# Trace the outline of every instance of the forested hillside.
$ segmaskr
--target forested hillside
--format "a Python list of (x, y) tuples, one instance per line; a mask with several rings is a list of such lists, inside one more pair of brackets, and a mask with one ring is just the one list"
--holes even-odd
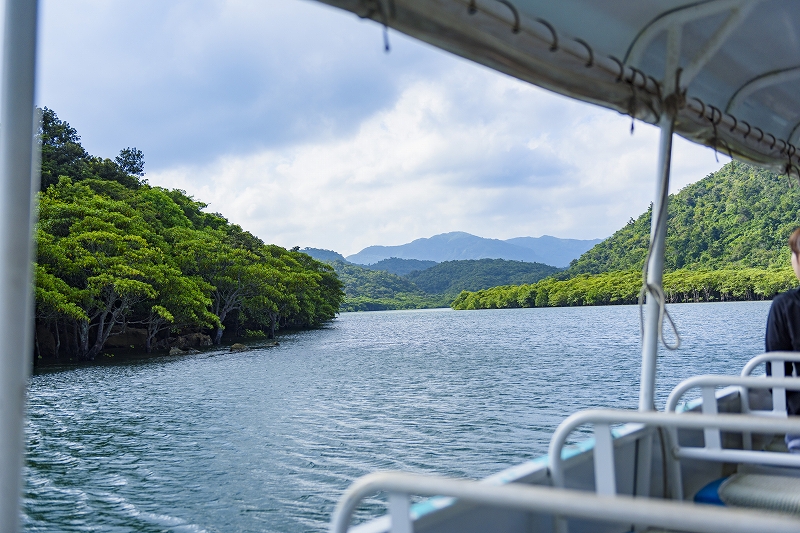
[(347, 262), (335, 261), (331, 263), (339, 278), (343, 283), (346, 296), (341, 307), (341, 311), (371, 311), (397, 309), (408, 309), (442, 307), (446, 307), (452, 298), (447, 300), (440, 295), (433, 295), (427, 294), (409, 280), (386, 271), (374, 270)]
[(539, 263), (535, 263), (497, 259), (481, 259), (479, 260), (447, 261), (424, 270), (411, 272), (406, 277), (418, 287), (428, 293), (435, 294), (443, 294), (454, 297), (464, 290), (472, 291), (500, 285), (534, 283), (557, 272), (561, 269)]
[(38, 251), (36, 263), (36, 347), (38, 356), (91, 360), (100, 355), (110, 337), (136, 331), (144, 349), (168, 348), (174, 335), (209, 333), (218, 344), (224, 332), (274, 335), (276, 329), (312, 327), (334, 317), (343, 297), (340, 283), (331, 267), (300, 252), (266, 244), (218, 214), (205, 213), (205, 205), (180, 191), (150, 186), (142, 179), (144, 159), (138, 149), (124, 149), (114, 161), (90, 156), (81, 146), (77, 132), (50, 110), (44, 109), (41, 129), (43, 190), (39, 195), (39, 221), (36, 228)]
[(300, 250), (299, 251), (308, 255), (320, 261), (330, 263), (334, 261), (341, 261), (346, 262), (345, 258), (340, 254), (334, 251), (330, 250), (306, 247)]
[(433, 267), (439, 263), (431, 261), (412, 259), (404, 259), (394, 257), (382, 260), (370, 265), (361, 265), (370, 270), (382, 270), (400, 276), (406, 276), (415, 271), (421, 271)]
[[(791, 268), (787, 239), (794, 228), (800, 226), (800, 187), (789, 178), (733, 161), (717, 172), (670, 196), (665, 262), (664, 291), (669, 302), (686, 302), (767, 299), (799, 284)], [(650, 214), (649, 210), (573, 262), (570, 268), (554, 277), (531, 284), (497, 287), (475, 292), (462, 292), (451, 305), (457, 309), (623, 304), (636, 302), (642, 282), (641, 271), (649, 242)]]
[[(789, 178), (734, 161), (724, 166), (721, 170), (670, 196), (665, 262), (666, 270), (707, 268), (718, 269), (736, 267), (785, 267), (790, 259), (786, 241), (792, 230), (800, 224), (800, 187)], [(565, 276), (580, 274), (640, 269), (644, 262), (650, 231), (650, 211), (648, 210), (604, 241), (594, 247), (572, 263)]]
[[(556, 268), (540, 264), (514, 261), (483, 259), (445, 262), (420, 271), (414, 270), (402, 277), (384, 270), (375, 270), (377, 265), (364, 266), (341, 261), (330, 262), (343, 284), (346, 296), (341, 309), (345, 311), (356, 311), (445, 307), (463, 290), (478, 290), (509, 283), (533, 283), (560, 270)], [(408, 260), (387, 260), (390, 267)]]

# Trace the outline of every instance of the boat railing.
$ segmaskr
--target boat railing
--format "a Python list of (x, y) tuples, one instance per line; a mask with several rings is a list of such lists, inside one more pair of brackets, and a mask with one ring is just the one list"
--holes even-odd
[[(766, 434), (800, 433), (800, 418), (790, 418), (778, 419), (745, 414), (715, 414), (631, 411), (607, 409), (593, 409), (575, 413), (562, 422), (553, 434), (549, 449), (549, 465), (552, 482), (555, 487), (562, 488), (566, 486), (564, 463), (562, 451), (571, 433), (581, 426), (592, 425), (595, 439), (593, 456), (596, 494), (608, 496), (615, 495), (617, 491), (612, 425), (631, 423), (645, 426), (666, 428), (667, 444), (668, 470), (667, 475), (670, 480), (670, 491), (674, 499), (683, 500), (682, 484), (678, 462), (682, 459), (694, 459), (727, 463), (745, 463), (787, 467), (800, 467), (800, 455), (784, 453), (722, 448), (718, 441), (706, 441), (703, 447), (680, 446), (674, 430), (681, 429), (714, 430), (718, 436), (720, 430)], [(790, 388), (800, 389), (800, 380), (785, 379), (769, 381)], [(737, 378), (749, 386), (751, 381), (767, 382), (762, 378)], [(715, 378), (721, 376), (701, 376), (701, 378)]]
[[(780, 371), (781, 376), (765, 377), (712, 375), (705, 375), (689, 378), (677, 385), (669, 395), (665, 408), (665, 412), (674, 412), (683, 396), (692, 389), (702, 389), (702, 413), (706, 415), (715, 415), (718, 411), (718, 405), (716, 399), (716, 387), (736, 386), (740, 389), (741, 413), (780, 418), (786, 418), (786, 390), (800, 390), (800, 379), (782, 377), (783, 371), (783, 364), (773, 365), (773, 369)], [(772, 389), (772, 410), (750, 410), (749, 393), (750, 389)], [(721, 436), (718, 429), (706, 428), (704, 432), (706, 447), (718, 449), (721, 447)], [(743, 449), (752, 450), (752, 431), (743, 431)], [(762, 359), (748, 369), (749, 363), (743, 372), (752, 370), (758, 363), (767, 360)], [(791, 360), (787, 359), (770, 359), (776, 362)]]
[(754, 370), (763, 363), (771, 363), (774, 369), (772, 372), (772, 377), (786, 377), (782, 365), (775, 365), (779, 362), (796, 362), (800, 363), (800, 352), (794, 352), (777, 351), (773, 352), (767, 352), (759, 355), (749, 360), (743, 368), (741, 375), (744, 377), (751, 375)]
[[(338, 502), (331, 521), (330, 533), (347, 533), (353, 514), (363, 499), (381, 492), (388, 493), (390, 533), (412, 533), (414, 529), (414, 517), (411, 511), (411, 496), (444, 496), (456, 498), (461, 501), (481, 506), (622, 524), (639, 524), (651, 527), (699, 533), (751, 533), (755, 531), (769, 531), (773, 533), (796, 533), (800, 528), (800, 520), (790, 516), (746, 509), (729, 509), (691, 503), (616, 495), (597, 495), (590, 492), (514, 483), (503, 485), (489, 485), (475, 481), (395, 472), (372, 473), (355, 481)], [(684, 418), (697, 418), (690, 416), (680, 416)]]
[[(800, 363), (800, 353), (796, 352), (767, 352), (751, 359), (744, 367), (741, 374), (742, 378), (752, 375), (753, 371), (763, 363), (771, 365), (771, 376), (767, 377), (778, 378), (787, 377), (784, 364), (780, 363)], [(771, 412), (772, 416), (784, 417), (787, 416), (786, 405), (786, 390), (781, 387), (774, 387), (772, 391), (772, 398), (773, 408)], [(742, 391), (741, 398), (741, 408), (742, 412), (750, 412), (749, 396)], [(759, 414), (769, 414), (766, 411)]]

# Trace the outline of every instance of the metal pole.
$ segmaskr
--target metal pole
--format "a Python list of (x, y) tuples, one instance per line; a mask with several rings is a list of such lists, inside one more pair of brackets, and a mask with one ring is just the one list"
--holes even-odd
[[(659, 120), (660, 138), (656, 195), (651, 217), (651, 240), (653, 247), (649, 260), (646, 280), (649, 285), (661, 287), (663, 275), (665, 243), (667, 222), (667, 207), (672, 141), (675, 117), (674, 110), (666, 109)], [(659, 330), (662, 326), (659, 320), (659, 302), (648, 292), (646, 300), (644, 332), (643, 336), (639, 410), (646, 411), (654, 409), (654, 396)]]
[(32, 359), (32, 327), (33, 305), (32, 270), (33, 244), (32, 232), (34, 191), (38, 188), (38, 169), (34, 162), (39, 156), (34, 150), (34, 96), (37, 12), (37, 0), (6, 0), (5, 7), (2, 78), (0, 112), (0, 338), (3, 342), (0, 346), (0, 532), (18, 532), (19, 526), (24, 446), (23, 425), (27, 379)]

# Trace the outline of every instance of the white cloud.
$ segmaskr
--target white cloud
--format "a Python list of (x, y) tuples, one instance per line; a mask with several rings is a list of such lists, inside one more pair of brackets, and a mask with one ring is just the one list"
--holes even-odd
[[(152, 183), (184, 189), (269, 242), (287, 246), (297, 245), (330, 248), (349, 255), (370, 244), (397, 244), (455, 229), (495, 238), (545, 234), (577, 238), (606, 237), (645, 209), (653, 196), (658, 130), (638, 123), (635, 135), (629, 135), (630, 119), (605, 110), (568, 100), (464, 62), (452, 62), (447, 72), (408, 84), (391, 106), (369, 115), (351, 135), (256, 151), (245, 155), (223, 155), (209, 165), (183, 165), (148, 175)], [(677, 141), (673, 170), (673, 191), (720, 167), (710, 150)]]
[[(550, 94), (391, 32), (392, 53), (383, 54), (380, 26), (315, 2), (267, 0), (42, 0), (39, 101), (76, 127), (90, 153), (110, 158), (127, 145), (143, 149), (150, 183), (183, 189), (267, 241), (286, 246), (316, 246), (351, 253), (371, 244), (397, 244), (455, 229), (496, 238), (546, 234), (578, 238), (605, 237), (646, 208), (654, 191), (657, 131), (637, 124), (635, 136), (629, 136), (629, 118)], [(720, 167), (709, 150), (678, 142), (672, 183), (680, 187)]]

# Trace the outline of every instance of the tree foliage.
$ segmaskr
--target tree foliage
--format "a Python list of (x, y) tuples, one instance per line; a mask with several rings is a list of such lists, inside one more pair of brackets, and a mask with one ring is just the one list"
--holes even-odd
[[(640, 270), (631, 270), (594, 274), (582, 274), (566, 280), (559, 280), (551, 277), (533, 284), (502, 286), (474, 292), (464, 291), (451, 303), (452, 308), (459, 310), (600, 305), (631, 304), (637, 303), (642, 282)], [(726, 301), (768, 299), (799, 284), (791, 268), (776, 269), (742, 268), (740, 269), (702, 270), (697, 271), (682, 269), (664, 274), (663, 284), (668, 303)]]
[(129, 147), (120, 151), (119, 155), (114, 160), (125, 173), (135, 176), (144, 176), (144, 155), (142, 151), (137, 149), (134, 147)]
[[(561, 270), (544, 264), (493, 259), (450, 261), (438, 263), (392, 258), (367, 267), (343, 261), (332, 261), (331, 264), (344, 284), (346, 297), (342, 305), (342, 311), (360, 311), (446, 307), (463, 290), (476, 290), (504, 284), (534, 282)], [(401, 268), (418, 264), (427, 268), (423, 270), (414, 270), (402, 276), (377, 268), (380, 264), (392, 268)]]
[(79, 359), (93, 359), (102, 351), (109, 336), (134, 326), (146, 331), (145, 349), (168, 344), (171, 333), (212, 330), (218, 343), (226, 329), (237, 331), (265, 329), (270, 337), (281, 327), (314, 327), (334, 317), (343, 297), (342, 286), (332, 268), (301, 253), (266, 244), (219, 215), (202, 212), (204, 205), (181, 191), (149, 186), (128, 172), (136, 168), (89, 156), (81, 146), (76, 131), (45, 108), (40, 136), (43, 147), (42, 168), (49, 172), (39, 196), (39, 221), (37, 225), (36, 298), (37, 335), (50, 334), (55, 340), (55, 353)]
[(441, 297), (428, 295), (409, 280), (386, 271), (369, 269), (363, 266), (343, 261), (332, 261), (330, 264), (344, 285), (345, 298), (342, 303), (341, 311), (371, 311), (397, 309), (413, 309), (439, 307), (446, 307), (450, 301)]
[(364, 265), (364, 268), (372, 270), (379, 270), (388, 272), (400, 276), (406, 276), (415, 271), (421, 271), (432, 267), (438, 264), (437, 262), (428, 260), (407, 259), (392, 257), (377, 262), (370, 265)]
[[(786, 246), (786, 241), (794, 228), (800, 225), (800, 189), (789, 178), (734, 161), (718, 171), (670, 196), (669, 203), (665, 263), (666, 270), (689, 269), (722, 269), (734, 267), (774, 268), (788, 265), (790, 252)], [(579, 274), (642, 269), (649, 241), (651, 214), (649, 210), (573, 262), (563, 277), (569, 277)]]
[(454, 297), (464, 290), (478, 290), (501, 285), (531, 283), (535, 282), (559, 272), (558, 268), (539, 263), (506, 260), (500, 259), (446, 261), (421, 271), (410, 272), (406, 277), (418, 287), (429, 294), (445, 294)]

